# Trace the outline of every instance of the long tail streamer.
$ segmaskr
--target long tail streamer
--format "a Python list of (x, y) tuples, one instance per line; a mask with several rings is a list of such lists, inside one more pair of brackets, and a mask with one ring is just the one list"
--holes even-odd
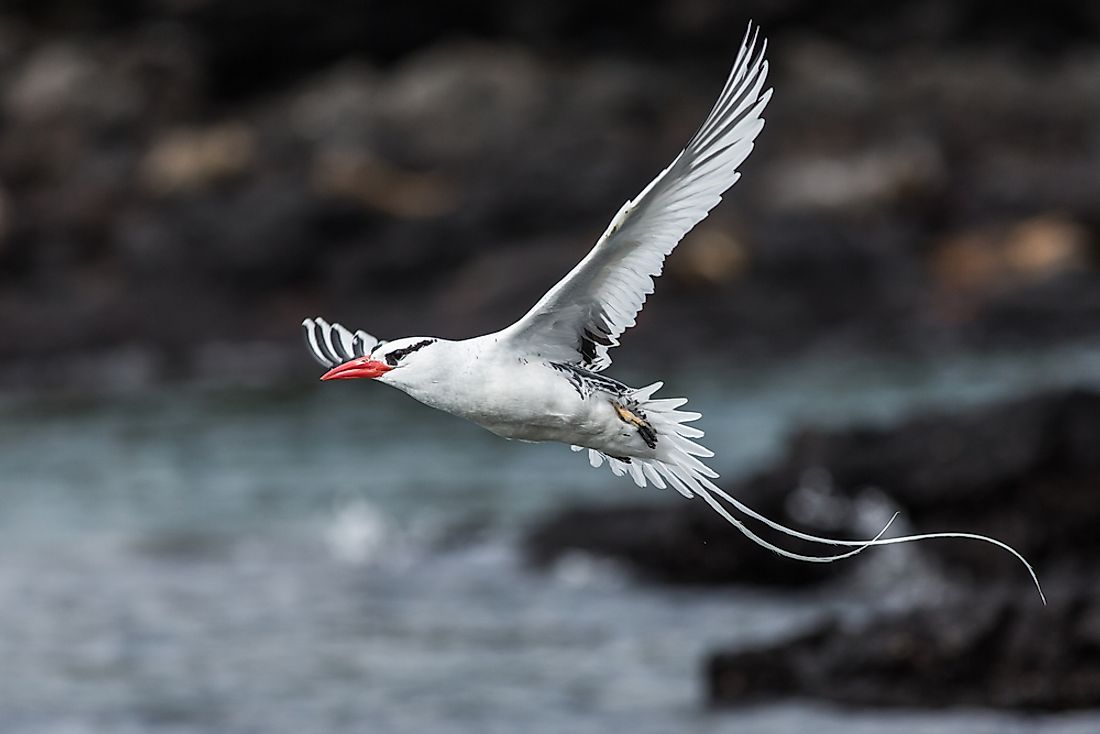
[[(758, 512), (713, 483), (718, 474), (700, 459), (713, 456), (713, 452), (693, 440), (704, 436), (703, 432), (689, 424), (702, 416), (696, 412), (679, 410), (687, 401), (681, 398), (652, 399), (654, 394), (663, 384), (655, 383), (635, 391), (633, 395), (663, 441), (658, 458), (632, 458), (629, 463), (589, 448), (591, 466), (598, 467), (605, 461), (617, 476), (628, 475), (642, 488), (650, 482), (661, 489), (669, 485), (688, 498), (698, 495), (715, 511), (753, 542), (782, 556), (803, 562), (828, 563), (854, 556), (871, 547), (940, 539), (967, 539), (988, 543), (1008, 552), (1025, 567), (1044, 604), (1046, 599), (1034, 568), (1018, 551), (1002, 541), (979, 534), (960, 532), (925, 533), (888, 538), (883, 537), (897, 516), (897, 512), (874, 538), (867, 540), (847, 540), (818, 536), (788, 527)], [(732, 514), (719, 500), (723, 500), (747, 517), (753, 519), (782, 534), (808, 542), (852, 549), (839, 554), (818, 556), (801, 554), (784, 549), (760, 537)]]

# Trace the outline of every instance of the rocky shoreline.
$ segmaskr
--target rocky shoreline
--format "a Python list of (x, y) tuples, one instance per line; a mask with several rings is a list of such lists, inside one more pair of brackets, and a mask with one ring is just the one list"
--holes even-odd
[(728, 707), (779, 698), (811, 698), (851, 706), (927, 708), (980, 707), (1034, 711), (1058, 711), (1100, 708), (1100, 599), (1095, 579), (1077, 579), (1072, 586), (1062, 586), (1046, 608), (1026, 593), (981, 594), (964, 602), (881, 615), (866, 623), (846, 626), (833, 619), (795, 638), (763, 648), (712, 653), (705, 665), (707, 697), (713, 706)]
[[(714, 652), (706, 666), (710, 700), (717, 705), (738, 705), (775, 697), (811, 697), (855, 705), (902, 706), (976, 705), (1050, 710), (1100, 706), (1100, 605), (1096, 595), (1100, 548), (1095, 529), (1100, 521), (1096, 500), (1100, 478), (1100, 393), (1071, 389), (961, 412), (918, 416), (892, 428), (864, 427), (828, 431), (806, 430), (791, 439), (786, 455), (769, 469), (728, 490), (784, 523), (818, 534), (855, 537), (868, 534), (859, 512), (869, 490), (902, 511), (908, 531), (919, 533), (949, 530), (987, 534), (1014, 546), (1035, 565), (1051, 602), (1044, 608), (1022, 568), (1012, 558), (980, 542), (942, 541), (908, 545), (909, 552), (929, 561), (961, 590), (952, 601), (926, 600), (910, 611), (882, 610), (856, 623), (836, 617), (799, 637), (757, 649)], [(643, 507), (568, 510), (535, 526), (527, 538), (528, 557), (540, 566), (577, 551), (614, 559), (651, 581), (686, 584), (754, 584), (800, 589), (857, 571), (860, 559), (826, 566), (793, 563), (751, 546), (713, 513), (695, 502)], [(783, 542), (794, 549), (820, 553), (820, 548)]]
[[(311, 367), (298, 348), (297, 324), (317, 312), (386, 335), (429, 332), (452, 338), (496, 329), (520, 314), (585, 252), (617, 207), (667, 164), (711, 101), (750, 11), (771, 34), (773, 100), (766, 130), (730, 198), (678, 250), (626, 348), (642, 355), (666, 351), (768, 358), (824, 347), (933, 351), (960, 345), (1037, 343), (1091, 336), (1100, 320), (1100, 223), (1095, 205), (1100, 160), (1092, 138), (1099, 109), (1100, 54), (1086, 42), (1091, 15), (1065, 24), (1049, 13), (986, 15), (977, 0), (940, 7), (941, 17), (899, 24), (893, 10), (855, 7), (832, 32), (816, 3), (752, 4), (734, 9), (723, 3), (647, 2), (632, 12), (630, 28), (573, 4), (508, 3), (496, 15), (410, 26), (365, 2), (335, 15), (284, 2), (250, 15), (243, 3), (199, 2), (119, 9), (110, 3), (36, 3), (0, 17), (0, 334), (0, 377), (12, 384), (58, 384), (81, 378), (53, 360), (135, 358), (147, 379), (215, 373), (305, 375)], [(999, 27), (1015, 47), (985, 36)]]

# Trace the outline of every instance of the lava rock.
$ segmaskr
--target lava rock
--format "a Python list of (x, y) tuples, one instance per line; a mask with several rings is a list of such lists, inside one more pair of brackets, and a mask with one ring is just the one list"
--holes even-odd
[(726, 707), (779, 698), (806, 697), (857, 706), (938, 707), (975, 706), (1053, 711), (1100, 706), (1100, 589), (1094, 582), (1067, 585), (1044, 607), (1031, 595), (1005, 593), (972, 599), (964, 603), (889, 615), (850, 627), (832, 619), (795, 638), (761, 648), (714, 653), (706, 663), (707, 696), (712, 705)]
[[(835, 346), (926, 351), (944, 344), (1027, 344), (1092, 336), (1100, 319), (1100, 222), (1094, 213), (1100, 158), (1094, 143), (1100, 58), (1090, 45), (1100, 18), (1090, 4), (1051, 0), (1037, 10), (1010, 10), (979, 0), (902, 9), (853, 1), (841, 4), (654, 0), (594, 10), (589, 3), (491, 2), (475, 11), (424, 0), (319, 3), (192, 0), (173, 3), (46, 0), (9, 4), (0, 19), (0, 375), (48, 375), (34, 367), (65, 354), (141, 348), (182, 375), (215, 343), (264, 340), (310, 370), (295, 327), (306, 314), (324, 313), (385, 336), (430, 331), (450, 338), (491, 331), (520, 314), (584, 255), (618, 207), (672, 159), (714, 99), (746, 18), (759, 20), (772, 40), (768, 127), (744, 169), (745, 179), (670, 261), (660, 291), (638, 326), (666, 339), (630, 338), (639, 348), (771, 358)], [(468, 286), (440, 296), (449, 284), (481, 274), (500, 278), (487, 297)]]
[[(1100, 394), (1085, 389), (1048, 393), (957, 413), (942, 413), (916, 417), (895, 427), (803, 432), (793, 440), (788, 455), (776, 468), (750, 482), (757, 491), (783, 492), (810, 466), (825, 472), (832, 492), (851, 498), (869, 486), (884, 492), (898, 504), (916, 532), (961, 531), (993, 536), (1015, 547), (1039, 567), (1094, 563), (1100, 559), (1100, 539), (1094, 531), (1100, 522), (1100, 505), (1097, 501), (1100, 470)], [(1017, 566), (981, 544), (958, 542), (923, 543), (918, 548), (945, 561), (945, 566), (985, 579), (1020, 575)]]
[[(752, 544), (700, 500), (696, 499), (689, 503), (568, 509), (536, 524), (524, 541), (526, 557), (536, 567), (545, 568), (571, 553), (585, 553), (613, 559), (644, 580), (667, 584), (691, 586), (748, 583), (764, 586), (800, 586), (830, 579), (845, 571), (839, 564), (797, 563)], [(783, 512), (774, 501), (760, 506), (760, 510), (782, 518)], [(815, 547), (795, 541), (790, 544), (791, 549), (814, 553)]]
[[(803, 431), (792, 440), (787, 454), (768, 470), (725, 490), (785, 525), (832, 537), (867, 537), (867, 497), (884, 496), (902, 512), (913, 533), (970, 532), (998, 538), (1022, 552), (1041, 571), (1091, 567), (1100, 562), (1100, 503), (1096, 502), (1100, 474), (1100, 393), (1072, 389), (974, 409), (963, 413), (919, 416), (894, 427)], [(642, 576), (669, 583), (798, 585), (828, 579), (858, 561), (827, 565), (795, 563), (752, 545), (707, 507), (696, 501), (645, 506), (571, 509), (536, 524), (526, 539), (527, 554), (536, 565), (547, 565), (568, 552), (580, 551), (618, 559)], [(909, 549), (937, 560), (946, 572), (960, 579), (1028, 583), (1027, 577), (1013, 559), (983, 543), (956, 540), (909, 545)], [(792, 550), (820, 555), (823, 548), (783, 539), (781, 543)]]

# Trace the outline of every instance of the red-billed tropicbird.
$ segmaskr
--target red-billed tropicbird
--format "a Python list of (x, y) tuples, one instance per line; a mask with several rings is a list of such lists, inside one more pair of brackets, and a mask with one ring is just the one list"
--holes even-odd
[[(984, 540), (1007, 550), (1023, 562), (1038, 587), (1033, 569), (1017, 551), (995, 539), (967, 533), (940, 533), (888, 538), (854, 541), (823, 538), (788, 528), (752, 510), (713, 483), (718, 474), (700, 460), (714, 454), (695, 441), (704, 432), (690, 425), (701, 413), (681, 410), (687, 399), (654, 397), (662, 382), (636, 389), (600, 374), (611, 362), (609, 351), (635, 320), (662, 269), (664, 261), (681, 239), (721, 201), (722, 196), (740, 177), (737, 167), (747, 158), (765, 122), (761, 115), (773, 92), (764, 88), (769, 63), (764, 58), (766, 43), (750, 25), (732, 69), (714, 107), (684, 149), (638, 196), (624, 204), (588, 255), (517, 322), (495, 333), (459, 341), (430, 337), (409, 337), (387, 341), (315, 317), (302, 322), (313, 358), (329, 369), (321, 380), (370, 378), (396, 387), (428, 406), (462, 417), (508, 439), (569, 444), (575, 452), (586, 450), (593, 468), (606, 462), (616, 476), (629, 475), (638, 486), (673, 487), (687, 498), (698, 495), (751, 540), (788, 558), (824, 563), (851, 556), (870, 546), (948, 537)], [(718, 502), (718, 498), (773, 529), (803, 540), (855, 548), (837, 555), (809, 556), (786, 551), (757, 536)]]

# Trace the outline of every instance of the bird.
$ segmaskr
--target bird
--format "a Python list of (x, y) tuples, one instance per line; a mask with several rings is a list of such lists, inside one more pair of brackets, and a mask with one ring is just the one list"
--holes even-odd
[[(1011, 553), (1023, 564), (1043, 596), (1035, 571), (1019, 552), (999, 540), (971, 533), (935, 533), (883, 538), (894, 518), (873, 538), (864, 541), (826, 538), (789, 528), (757, 512), (715, 484), (718, 474), (703, 461), (715, 454), (696, 441), (705, 433), (693, 425), (702, 413), (682, 409), (687, 399), (658, 397), (662, 381), (636, 389), (603, 374), (623, 333), (634, 324), (667, 258), (688, 232), (708, 215), (740, 177), (739, 168), (750, 154), (764, 125), (763, 113), (774, 91), (765, 87), (768, 71), (767, 42), (750, 22), (718, 99), (685, 147), (637, 196), (623, 204), (589, 253), (519, 320), (497, 332), (462, 340), (415, 336), (384, 341), (362, 330), (353, 331), (317, 316), (302, 321), (309, 353), (327, 370), (321, 380), (368, 379), (395, 387), (430, 407), (464, 418), (508, 440), (568, 443), (574, 452), (586, 452), (592, 468), (606, 464), (616, 476), (628, 476), (639, 486), (672, 487), (686, 498), (699, 497), (750, 540), (783, 556), (806, 562), (833, 562), (859, 553), (869, 547), (937, 538), (967, 538), (991, 543)], [(844, 552), (818, 556), (796, 553), (763, 539), (720, 502), (777, 531), (808, 542), (851, 548)]]

